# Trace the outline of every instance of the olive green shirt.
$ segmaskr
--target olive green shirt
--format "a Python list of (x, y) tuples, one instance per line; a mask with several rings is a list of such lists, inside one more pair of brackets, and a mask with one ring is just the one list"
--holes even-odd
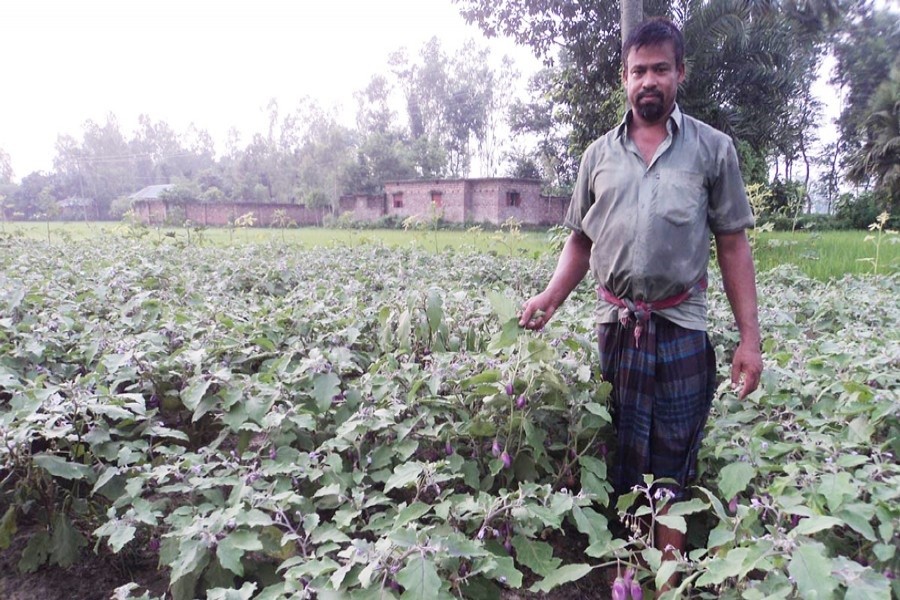
[[(573, 195), (564, 223), (568, 228), (586, 234), (593, 242), (590, 260), (591, 270), (597, 281), (618, 297), (654, 302), (676, 295), (691, 287), (706, 275), (710, 256), (710, 233), (730, 233), (753, 227), (754, 220), (746, 195), (734, 145), (727, 135), (681, 112), (677, 105), (667, 121), (668, 135), (658, 148), (650, 164), (645, 163), (636, 145), (626, 133), (632, 117), (630, 112), (619, 126), (591, 144), (583, 155)], [(689, 329), (706, 330), (707, 294), (699, 291), (677, 307), (658, 311), (661, 316)], [(600, 299), (597, 317), (602, 324), (618, 320), (618, 308)]]

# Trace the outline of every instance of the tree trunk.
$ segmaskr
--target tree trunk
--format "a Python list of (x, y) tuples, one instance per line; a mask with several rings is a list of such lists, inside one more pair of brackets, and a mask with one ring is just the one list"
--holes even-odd
[[(620, 20), (622, 41), (623, 50), (625, 41), (633, 30), (643, 21), (643, 7), (642, 0), (622, 0)], [(626, 110), (630, 110), (630, 103), (626, 98)], [(623, 69), (626, 57), (623, 51), (622, 59)]]

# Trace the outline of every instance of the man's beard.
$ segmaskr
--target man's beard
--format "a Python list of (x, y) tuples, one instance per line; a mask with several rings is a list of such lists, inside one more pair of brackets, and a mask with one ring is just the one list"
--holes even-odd
[[(642, 119), (649, 123), (654, 123), (665, 117), (665, 108), (662, 95), (656, 92), (648, 92), (637, 95), (637, 110)], [(653, 98), (655, 101), (647, 103), (641, 101), (646, 98)]]

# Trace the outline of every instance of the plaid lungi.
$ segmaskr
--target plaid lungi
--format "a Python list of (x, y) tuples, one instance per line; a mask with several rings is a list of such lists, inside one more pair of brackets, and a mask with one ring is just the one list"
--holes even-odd
[(611, 473), (614, 490), (617, 495), (630, 492), (634, 485), (644, 485), (643, 474), (652, 474), (656, 479), (671, 478), (677, 481), (676, 500), (688, 497), (687, 486), (696, 476), (696, 462), (716, 384), (715, 352), (710, 343), (706, 332), (686, 329), (654, 314), (642, 333), (640, 345), (636, 347), (631, 324), (626, 327), (619, 323), (600, 324), (598, 333), (602, 376), (613, 385), (611, 413), (617, 436), (615, 458)]

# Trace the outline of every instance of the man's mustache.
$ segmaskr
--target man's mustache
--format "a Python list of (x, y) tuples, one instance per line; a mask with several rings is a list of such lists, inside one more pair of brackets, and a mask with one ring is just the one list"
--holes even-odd
[(638, 94), (637, 99), (638, 101), (642, 100), (647, 97), (653, 97), (662, 100), (663, 96), (661, 92), (657, 91), (645, 91), (647, 92), (642, 92)]

